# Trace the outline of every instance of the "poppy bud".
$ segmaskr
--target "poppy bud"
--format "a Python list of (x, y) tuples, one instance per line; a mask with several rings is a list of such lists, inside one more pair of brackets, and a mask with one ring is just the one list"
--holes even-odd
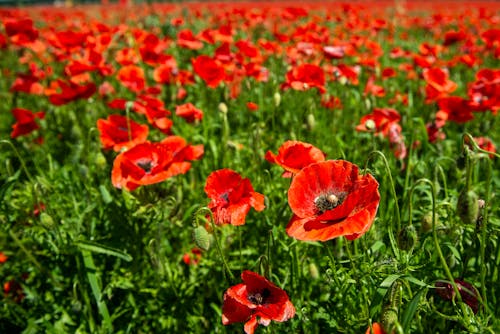
[(418, 241), (418, 237), (417, 232), (414, 226), (413, 225), (409, 225), (401, 229), (398, 235), (398, 247), (402, 250), (408, 251), (414, 247)]
[(195, 243), (198, 247), (206, 251), (210, 248), (210, 235), (207, 231), (203, 226), (197, 226), (193, 231), (192, 235)]
[(312, 261), (309, 265), (309, 271), (311, 278), (313, 278), (315, 280), (319, 278), (319, 272), (317, 267), (315, 263), (313, 262)]
[(365, 125), (364, 123), (366, 129), (370, 131), (375, 130), (376, 128), (376, 124), (374, 120), (370, 119), (368, 119), (365, 123)]
[[(421, 219), (421, 228), (422, 232), (426, 233), (431, 231), (432, 229), (432, 212), (427, 212), (429, 213), (424, 214)], [(437, 220), (437, 218), (435, 219)], [(437, 225), (437, 221), (436, 222)]]
[(464, 189), (460, 194), (458, 198), (457, 205), (457, 212), (459, 216), (465, 224), (475, 224), (478, 218), (479, 212), (479, 205), (478, 200), (479, 200), (478, 196), (475, 192), (471, 190), (467, 191)]
[(100, 152), (98, 152), (95, 156), (94, 164), (95, 162), (95, 164), (98, 169), (103, 169), (106, 167), (107, 163), (107, 161), (104, 155)]
[(387, 307), (389, 308), (385, 308), (382, 314), (381, 319), (381, 323), (385, 333), (393, 333), (393, 332), (397, 326), (398, 321), (399, 323), (398, 316), (398, 310), (392, 307)]
[(44, 227), (49, 230), (52, 229), (55, 225), (53, 218), (48, 214), (45, 212), (41, 212), (39, 218), (40, 216), (40, 221), (43, 227)]
[(218, 109), (219, 111), (224, 114), (227, 114), (228, 110), (228, 109), (227, 105), (223, 102), (221, 102), (220, 104), (219, 102)]
[(306, 121), (307, 129), (310, 131), (312, 131), (314, 128), (316, 124), (314, 115), (312, 114), (308, 114), (307, 117)]
[(279, 92), (276, 92), (273, 97), (274, 99), (275, 106), (278, 107), (280, 105), (281, 101), (281, 96)]

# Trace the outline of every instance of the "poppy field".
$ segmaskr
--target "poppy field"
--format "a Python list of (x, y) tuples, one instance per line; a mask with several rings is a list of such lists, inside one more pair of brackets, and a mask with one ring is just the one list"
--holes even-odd
[(67, 3), (56, 6), (0, 7), (0, 333), (500, 333), (500, 211), (497, 195), (500, 184), (499, 156), (500, 66), (500, 3), (492, 1), (403, 1), (305, 2), (108, 3), (80, 6)]

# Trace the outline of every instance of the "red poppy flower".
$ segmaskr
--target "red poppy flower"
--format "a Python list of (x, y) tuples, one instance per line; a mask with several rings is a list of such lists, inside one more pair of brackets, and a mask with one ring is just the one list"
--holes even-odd
[(257, 111), (259, 108), (258, 104), (257, 104), (253, 102), (250, 101), (246, 103), (247, 109), (250, 111)]
[(0, 252), (0, 263), (4, 263), (8, 260), (8, 256), (6, 255), (2, 252)]
[(36, 40), (38, 38), (39, 32), (33, 26), (33, 20), (29, 18), (15, 18), (11, 19), (7, 17), (3, 23), (7, 35), (10, 38), (11, 42), (17, 45), (25, 45)]
[(133, 108), (137, 113), (145, 115), (149, 123), (162, 132), (169, 135), (171, 131), (170, 131), (173, 124), (172, 120), (167, 117), (171, 115), (171, 112), (164, 108), (164, 103), (158, 98), (146, 95), (140, 95), (134, 103)]
[[(474, 140), (479, 147), (484, 150), (489, 152), (496, 153), (496, 148), (494, 144), (490, 138), (484, 137), (474, 137)], [(489, 155), (491, 159), (492, 157), (493, 159), (494, 155)]]
[(381, 134), (385, 137), (389, 136), (389, 131), (392, 124), (399, 123), (401, 117), (398, 111), (394, 109), (390, 108), (374, 108), (371, 114), (366, 115), (361, 118), (360, 124), (356, 126), (356, 131), (373, 131), (377, 134)]
[(133, 92), (137, 93), (143, 91), (146, 83), (145, 78), (144, 70), (140, 67), (135, 65), (128, 65), (121, 68), (117, 73), (117, 79), (127, 88)]
[(316, 65), (310, 64), (303, 64), (295, 67), (286, 74), (286, 82), (282, 86), (282, 88), (292, 88), (296, 90), (307, 90), (315, 87), (322, 93), (326, 92), (325, 83), (325, 77), (324, 72), (322, 68)]
[(481, 69), (476, 74), (476, 81), (471, 84), (468, 90), (468, 94), (470, 99), (470, 105), (474, 110), (481, 111), (490, 110), (494, 112), (500, 110), (500, 69), (496, 70), (488, 69)]
[(311, 144), (298, 141), (287, 141), (282, 144), (278, 150), (277, 156), (268, 150), (264, 158), (271, 163), (277, 164), (285, 169), (285, 171), (282, 176), (285, 177), (290, 177), (294, 174), (298, 173), (301, 169), (313, 163), (325, 161), (325, 155), (322, 151)]
[(202, 48), (203, 48), (203, 42), (196, 38), (191, 30), (187, 29), (185, 30), (180, 31), (177, 35), (177, 44), (181, 47), (193, 50), (198, 50)]
[(15, 280), (11, 280), (6, 282), (5, 282), (3, 286), (4, 294), (5, 298), (12, 298), (16, 303), (20, 303), (24, 300), (25, 296), (23, 289), (20, 283)]
[(106, 119), (99, 119), (97, 122), (97, 126), (100, 132), (100, 139), (104, 149), (112, 149), (117, 152), (123, 149), (128, 149), (140, 143), (145, 142), (148, 135), (149, 129), (147, 125), (141, 125), (130, 119), (125, 116), (117, 115), (111, 115)]
[(376, 322), (372, 324), (371, 329), (369, 326), (368, 329), (367, 329), (365, 334), (386, 334), (382, 326), (378, 323)]
[(191, 164), (184, 160), (195, 160), (200, 158), (203, 153), (203, 146), (195, 146), (187, 145), (184, 139), (174, 136), (166, 138), (163, 142), (159, 143), (144, 142), (135, 146), (129, 150), (121, 153), (115, 159), (112, 172), (112, 182), (115, 187), (120, 188), (124, 188), (131, 191), (142, 185), (147, 185), (161, 182), (172, 176), (185, 173), (190, 169)]
[(228, 169), (222, 169), (213, 172), (208, 176), (204, 190), (207, 195), (211, 200), (208, 206), (213, 213), (216, 224), (222, 224), (243, 225), (247, 214), (252, 206), (257, 211), (261, 211), (265, 208), (263, 195), (254, 191), (249, 179), (243, 178), (235, 171)]
[(176, 107), (176, 115), (185, 119), (188, 123), (192, 123), (196, 120), (201, 121), (203, 117), (203, 111), (199, 109), (197, 109), (194, 105), (190, 103), (185, 103), (187, 104), (180, 105)]
[(356, 239), (366, 232), (372, 224), (378, 208), (380, 197), (378, 190), (378, 183), (371, 174), (359, 175), (357, 166), (347, 161), (341, 160), (330, 160), (308, 165), (294, 176), (288, 192), (288, 202), (294, 214), (286, 228), (288, 235), (300, 240), (317, 241), (324, 241), (343, 236), (350, 240)]
[(200, 249), (198, 248), (193, 248), (189, 253), (185, 253), (183, 256), (183, 262), (187, 265), (197, 265), (201, 259), (202, 255), (202, 253)]
[(230, 287), (224, 294), (224, 300), (222, 310), (222, 324), (227, 325), (238, 322), (245, 322), (244, 328), (245, 334), (253, 334), (258, 324), (268, 326), (272, 320), (280, 322), (286, 321), (295, 316), (295, 309), (286, 292), (258, 274), (247, 270), (242, 273), (241, 276), (243, 283)]
[(200, 55), (192, 61), (193, 65), (193, 69), (195, 73), (203, 79), (206, 83), (208, 87), (213, 88), (217, 87), (221, 81), (225, 79), (225, 72), (222, 66), (221, 66), (214, 60), (208, 56), (204, 55)]
[(11, 110), (11, 111), (17, 122), (12, 126), (11, 138), (16, 138), (20, 136), (28, 134), (36, 130), (40, 127), (35, 121), (35, 119), (42, 119), (46, 116), (44, 112), (38, 112), (34, 113), (30, 110), (19, 108), (15, 108)]
[[(478, 292), (476, 288), (471, 284), (462, 280), (455, 279), (455, 284), (456, 284), (462, 299), (464, 303), (466, 303), (472, 309), (474, 313), (477, 313), (479, 309)], [(455, 293), (452, 284), (446, 281), (438, 281), (435, 283), (436, 289), (436, 293), (442, 298), (450, 301), (454, 299)]]
[[(440, 110), (437, 112), (441, 113), (439, 118), (445, 121), (453, 121), (459, 123), (465, 123), (473, 119), (474, 117), (468, 101), (460, 97), (454, 96), (442, 98), (437, 101)], [(441, 127), (443, 125), (437, 124)]]
[(85, 85), (79, 85), (71, 81), (65, 81), (58, 79), (53, 81), (48, 89), (46, 89), (45, 94), (49, 97), (49, 101), (56, 106), (63, 105), (79, 99), (87, 99), (95, 93), (97, 89), (96, 85), (93, 83), (89, 83)]
[(424, 69), (423, 76), (427, 84), (425, 88), (426, 96), (426, 102), (431, 102), (444, 97), (456, 90), (457, 84), (449, 79), (448, 71), (440, 68), (432, 68), (428, 69)]

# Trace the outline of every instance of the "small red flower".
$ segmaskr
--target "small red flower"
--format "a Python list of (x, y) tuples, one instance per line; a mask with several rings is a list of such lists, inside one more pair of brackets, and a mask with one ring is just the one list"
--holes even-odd
[(247, 109), (250, 111), (257, 111), (259, 108), (258, 104), (257, 104), (253, 102), (250, 101), (246, 103)]
[(121, 68), (117, 73), (117, 78), (121, 83), (124, 86), (133, 92), (137, 93), (143, 91), (146, 84), (144, 70), (140, 67), (136, 65), (128, 65)]
[(192, 60), (194, 72), (204, 80), (208, 87), (212, 88), (216, 88), (219, 84), (219, 83), (225, 79), (226, 75), (223, 67), (219, 65), (216, 61), (208, 56), (204, 55), (201, 55)]
[(6, 255), (2, 252), (0, 252), (0, 263), (4, 263), (8, 260), (8, 256)]
[(34, 113), (30, 110), (19, 108), (15, 108), (11, 110), (11, 111), (17, 122), (12, 126), (11, 138), (16, 138), (20, 136), (28, 134), (36, 130), (40, 127), (35, 121), (35, 119), (42, 119), (46, 116), (44, 112), (38, 112)]
[(371, 114), (366, 115), (361, 118), (360, 124), (356, 126), (356, 131), (373, 131), (377, 134), (380, 134), (387, 138), (392, 124), (399, 123), (401, 117), (398, 111), (394, 109), (390, 108), (374, 108)]
[(142, 185), (147, 185), (161, 182), (173, 176), (186, 173), (191, 168), (191, 163), (185, 160), (198, 160), (203, 154), (203, 148), (201, 145), (195, 146), (187, 145), (182, 137), (172, 136), (159, 143), (144, 142), (135, 146), (129, 150), (121, 153), (115, 159), (112, 172), (112, 183), (117, 188), (124, 188), (131, 191)]
[(202, 252), (199, 248), (194, 248), (189, 252), (184, 254), (183, 257), (183, 262), (187, 265), (197, 265), (201, 259), (202, 255), (201, 256)]
[(313, 163), (320, 162), (325, 160), (325, 155), (322, 151), (311, 144), (298, 141), (287, 141), (282, 144), (278, 150), (277, 156), (268, 150), (264, 158), (271, 163), (277, 164), (285, 169), (285, 171), (282, 176), (285, 177), (290, 177), (294, 174), (298, 173), (301, 169)]
[(203, 117), (203, 111), (199, 109), (197, 109), (194, 105), (190, 103), (185, 103), (187, 104), (180, 105), (176, 107), (176, 115), (183, 118), (189, 123), (191, 123), (195, 121), (201, 121)]
[(280, 322), (286, 321), (295, 316), (295, 309), (286, 292), (258, 274), (247, 270), (242, 273), (241, 276), (243, 283), (230, 287), (224, 294), (224, 300), (222, 310), (222, 324), (227, 325), (238, 322), (245, 322), (244, 328), (245, 334), (253, 334), (258, 324), (268, 326), (272, 320)]
[(198, 50), (202, 48), (203, 48), (203, 42), (196, 38), (191, 30), (187, 29), (185, 30), (179, 31), (178, 35), (177, 36), (177, 45), (181, 47), (193, 50)]
[(67, 104), (78, 99), (87, 99), (93, 95), (96, 92), (97, 88), (95, 84), (91, 83), (80, 85), (71, 81), (65, 81), (58, 79), (53, 81), (48, 89), (46, 89), (45, 93), (49, 98), (50, 103), (56, 106)]
[(357, 166), (347, 161), (341, 160), (329, 160), (309, 165), (298, 172), (293, 179), (288, 192), (288, 202), (294, 214), (286, 228), (288, 235), (300, 240), (317, 241), (324, 241), (343, 236), (350, 240), (356, 239), (366, 232), (372, 224), (378, 208), (380, 197), (378, 190), (378, 183), (371, 174), (359, 175)]
[(5, 282), (3, 286), (4, 294), (4, 295), (7, 299), (8, 297), (12, 298), (16, 303), (18, 303), (22, 302), (25, 297), (25, 295), (22, 287), (20, 283), (15, 280), (12, 280)]
[(106, 119), (99, 119), (97, 122), (97, 128), (99, 129), (101, 142), (104, 149), (112, 149), (117, 152), (123, 149), (128, 149), (140, 143), (145, 142), (149, 132), (148, 126), (139, 124), (125, 116), (119, 115), (111, 115)]
[(282, 86), (282, 88), (292, 88), (296, 90), (307, 90), (313, 88), (317, 88), (321, 94), (322, 93), (326, 92), (325, 83), (325, 76), (324, 72), (322, 68), (316, 65), (310, 64), (302, 64), (290, 70), (286, 75), (286, 82)]
[(211, 200), (208, 206), (214, 214), (215, 223), (219, 225), (224, 224), (241, 225), (245, 224), (245, 218), (251, 207), (257, 211), (261, 211), (265, 208), (263, 195), (254, 191), (249, 179), (243, 178), (235, 171), (228, 169), (222, 169), (213, 172), (208, 176), (204, 190), (207, 195)]

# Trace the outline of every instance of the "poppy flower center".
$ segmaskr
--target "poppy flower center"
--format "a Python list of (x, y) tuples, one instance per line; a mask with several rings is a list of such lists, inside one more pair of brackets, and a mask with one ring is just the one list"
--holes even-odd
[(334, 209), (336, 207), (341, 204), (345, 198), (345, 194), (339, 194), (330, 193), (326, 194), (323, 194), (319, 196), (317, 196), (314, 200), (314, 204), (316, 208), (320, 214), (324, 213), (326, 211)]
[(248, 295), (247, 299), (252, 303), (257, 305), (261, 305), (265, 303), (267, 298), (270, 296), (270, 292), (267, 288), (262, 291), (252, 294)]
[(142, 160), (137, 162), (137, 166), (144, 170), (145, 172), (149, 174), (154, 166), (153, 167), (153, 162), (149, 160)]

